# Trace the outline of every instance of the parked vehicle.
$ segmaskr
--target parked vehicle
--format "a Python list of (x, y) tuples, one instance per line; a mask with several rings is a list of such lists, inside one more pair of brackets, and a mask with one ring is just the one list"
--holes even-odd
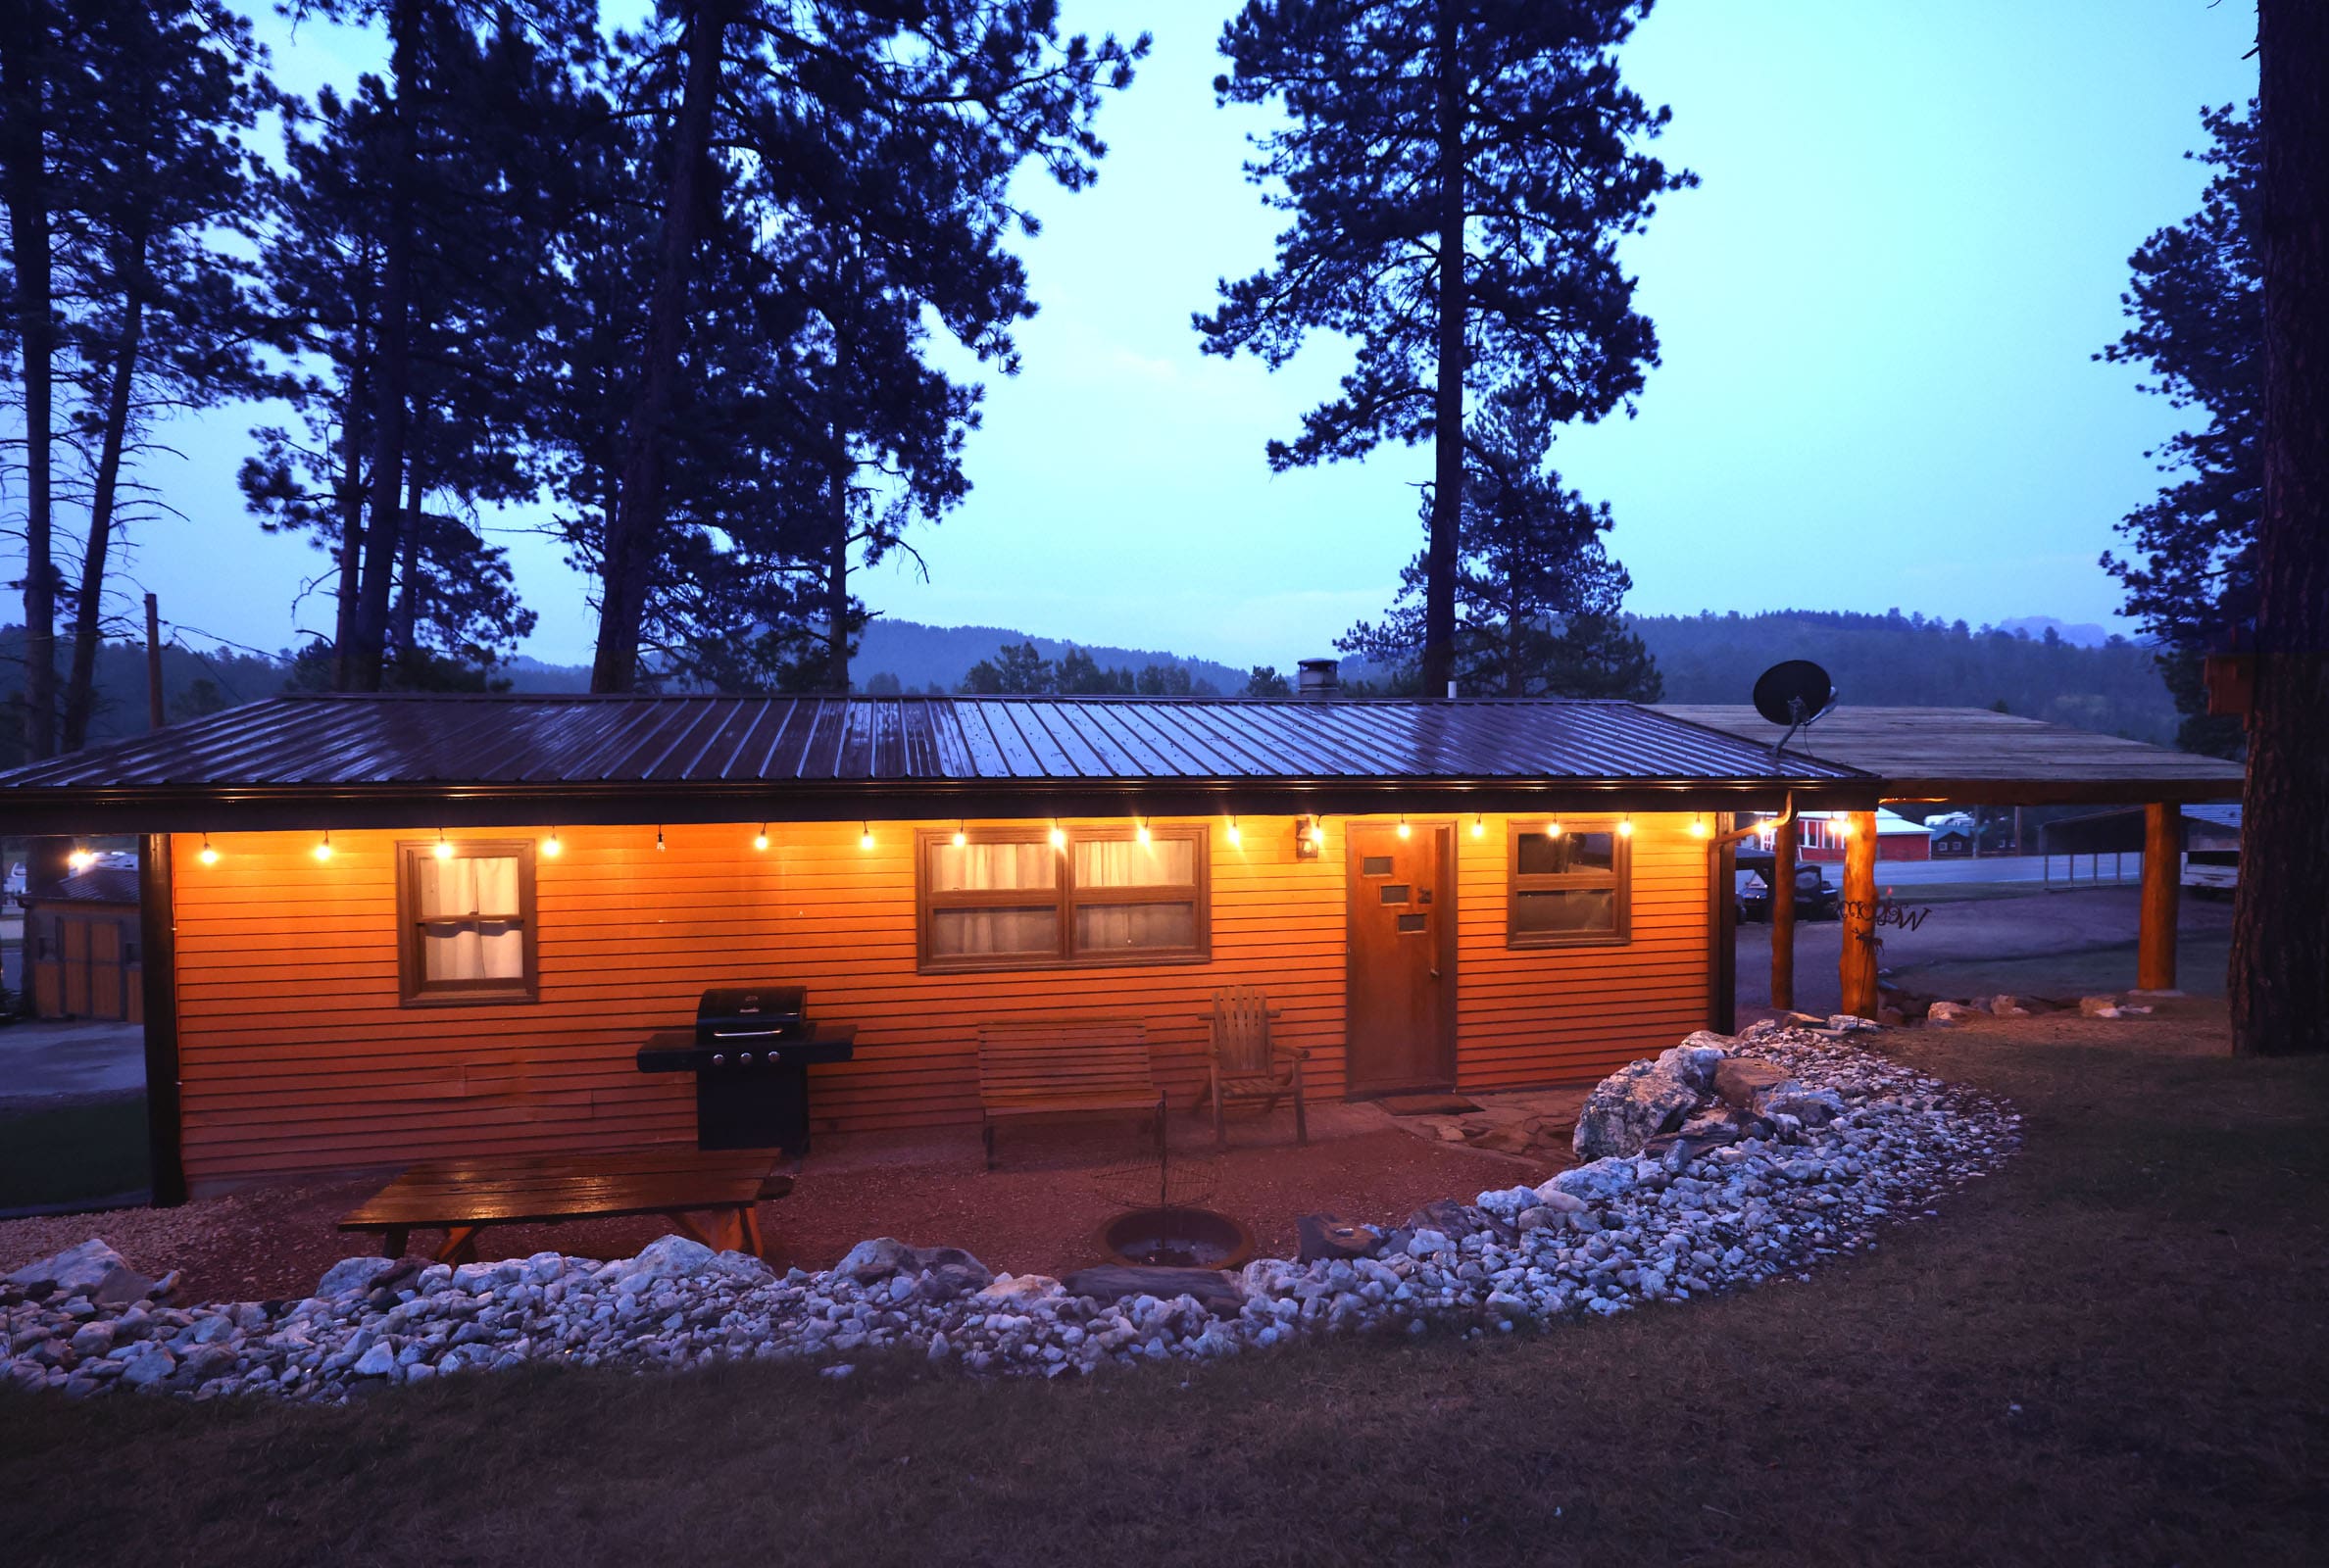
[(2181, 882), (2183, 887), (2202, 897), (2218, 899), (2231, 897), (2237, 887), (2240, 853), (2238, 849), (2203, 849), (2186, 853)]
[[(1767, 922), (1771, 917), (1773, 858), (1768, 853), (1741, 852), (1736, 858), (1736, 880), (1737, 917), (1743, 922)], [(1830, 920), (1840, 918), (1840, 891), (1828, 881), (1820, 864), (1800, 862), (1796, 868), (1796, 913), (1798, 920)]]

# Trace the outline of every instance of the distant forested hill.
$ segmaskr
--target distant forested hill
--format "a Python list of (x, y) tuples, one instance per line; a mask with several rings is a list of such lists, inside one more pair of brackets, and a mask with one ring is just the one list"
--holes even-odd
[(1680, 703), (1745, 703), (1756, 675), (1770, 664), (1791, 657), (1813, 660), (1828, 669), (1844, 702), (1856, 705), (2002, 707), (2012, 713), (2159, 744), (2173, 744), (2178, 718), (2150, 649), (2116, 637), (2090, 648), (2059, 639), (1899, 614), (1783, 611), (1770, 612), (1631, 617), (1634, 626), (1656, 658), (1664, 681), (1663, 700)]
[[(2149, 649), (2117, 638), (2084, 648), (2061, 638), (1894, 614), (1787, 611), (1760, 613), (1633, 617), (1633, 625), (1656, 657), (1664, 680), (1663, 700), (1681, 703), (1745, 703), (1758, 672), (1784, 658), (1810, 658), (1828, 668), (1847, 704), (1982, 707), (2160, 744), (2172, 744), (2178, 719)], [(882, 618), (868, 626), (854, 668), (861, 691), (878, 674), (894, 675), (907, 692), (956, 689), (972, 665), (1006, 646), (1031, 641), (1045, 658), (1058, 660), (1070, 644), (998, 627), (939, 627)], [(166, 700), (173, 719), (281, 692), (290, 674), (287, 662), (223, 653), (201, 656), (171, 646), (164, 653)], [(97, 743), (146, 728), (144, 657), (139, 644), (104, 644), (97, 672), (99, 710), (91, 729)], [(0, 767), (21, 761), (22, 630), (0, 626)], [(1211, 661), (1143, 650), (1092, 646), (1088, 651), (1103, 668), (1177, 664), (1225, 695), (1243, 691), (1247, 672)], [(588, 668), (519, 658), (498, 671), (519, 691), (576, 692), (588, 689)], [(1365, 673), (1346, 663), (1346, 676)]]
[(993, 659), (1002, 646), (1031, 642), (1046, 660), (1058, 660), (1071, 646), (1083, 648), (1102, 668), (1125, 668), (1136, 672), (1152, 664), (1186, 667), (1194, 681), (1209, 682), (1218, 693), (1234, 695), (1245, 688), (1249, 672), (1212, 661), (1162, 652), (1078, 644), (1005, 628), (981, 626), (942, 627), (879, 617), (867, 626), (853, 667), (853, 684), (863, 690), (876, 674), (894, 674), (905, 692), (922, 692), (934, 685), (947, 693), (956, 690), (975, 662)]

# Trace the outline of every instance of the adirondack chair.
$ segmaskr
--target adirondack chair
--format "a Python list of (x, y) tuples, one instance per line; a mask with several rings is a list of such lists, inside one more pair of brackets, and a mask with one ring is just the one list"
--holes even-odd
[(1259, 988), (1238, 986), (1216, 992), (1212, 1012), (1205, 1016), (1209, 1025), (1209, 1081), (1195, 1108), (1202, 1109), (1210, 1099), (1217, 1147), (1226, 1147), (1224, 1104), (1229, 1099), (1264, 1099), (1265, 1115), (1282, 1097), (1292, 1094), (1298, 1144), (1308, 1145), (1303, 1069), (1309, 1051), (1273, 1043), (1269, 1023), (1277, 1014)]

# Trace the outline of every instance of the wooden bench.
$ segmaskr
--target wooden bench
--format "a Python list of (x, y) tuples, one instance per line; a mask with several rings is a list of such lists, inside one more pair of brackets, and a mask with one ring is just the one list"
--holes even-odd
[(435, 1254), (439, 1262), (474, 1261), (476, 1233), (488, 1226), (652, 1214), (669, 1217), (689, 1236), (717, 1250), (762, 1253), (763, 1244), (754, 1205), (789, 1195), (793, 1177), (774, 1172), (774, 1157), (767, 1152), (705, 1152), (690, 1149), (580, 1156), (515, 1156), (438, 1160), (410, 1168), (339, 1222), (340, 1231), (378, 1231), (384, 1257), (402, 1256), (413, 1229), (443, 1229), (446, 1239)]
[(980, 1095), (987, 1169), (995, 1168), (995, 1131), (999, 1120), (1055, 1121), (1122, 1116), (1153, 1117), (1160, 1155), (1165, 1136), (1165, 1100), (1153, 1075), (1144, 1026), (1133, 1019), (990, 1023), (978, 1027)]

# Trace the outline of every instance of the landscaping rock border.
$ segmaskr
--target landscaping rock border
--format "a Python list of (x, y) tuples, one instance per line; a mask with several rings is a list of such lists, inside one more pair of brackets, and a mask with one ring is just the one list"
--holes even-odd
[(123, 1301), (125, 1267), (99, 1239), (17, 1272), (0, 1287), (9, 1381), (80, 1397), (123, 1388), (207, 1399), (243, 1393), (337, 1402), (364, 1389), (541, 1362), (669, 1369), (736, 1359), (816, 1360), (827, 1375), (847, 1376), (857, 1355), (910, 1351), (976, 1373), (1065, 1374), (1144, 1361), (1216, 1357), (1335, 1333), (1511, 1333), (1754, 1285), (1872, 1245), (1883, 1223), (1931, 1215), (1930, 1200), (2000, 1164), (2019, 1143), (2019, 1117), (2007, 1106), (1902, 1066), (1854, 1043), (1859, 1032), (1759, 1024), (1736, 1039), (1700, 1032), (1660, 1057), (1613, 1075), (1610, 1103), (1658, 1107), (1603, 1118), (1634, 1147), (1562, 1172), (1548, 1182), (1429, 1204), (1358, 1256), (1255, 1260), (1239, 1274), (1098, 1269), (1067, 1278), (993, 1276), (966, 1251), (869, 1239), (831, 1271), (775, 1273), (758, 1259), (669, 1236), (614, 1263), (556, 1254), (456, 1267), (355, 1257), (332, 1267), (306, 1300), (169, 1306), (167, 1279)]

